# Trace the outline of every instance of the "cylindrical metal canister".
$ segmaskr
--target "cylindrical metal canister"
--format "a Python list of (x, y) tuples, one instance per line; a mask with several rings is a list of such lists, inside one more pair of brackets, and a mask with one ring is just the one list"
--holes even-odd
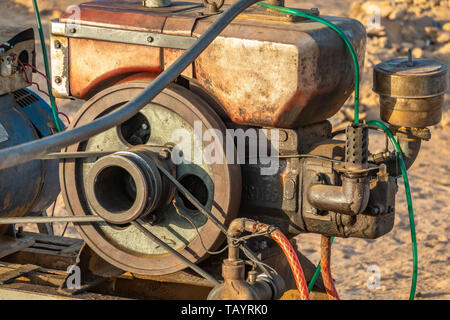
[(410, 58), (402, 58), (386, 61), (379, 64), (374, 68), (374, 84), (373, 91), (380, 95), (380, 115), (382, 120), (395, 126), (421, 128), (434, 125), (440, 122), (442, 114), (442, 108), (444, 100), (444, 95), (448, 89), (448, 67), (444, 64), (438, 61), (427, 59), (414, 59)]

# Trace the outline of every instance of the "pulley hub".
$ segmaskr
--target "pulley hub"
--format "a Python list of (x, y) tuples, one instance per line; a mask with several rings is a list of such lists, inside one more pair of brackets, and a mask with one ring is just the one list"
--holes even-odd
[(114, 224), (125, 224), (147, 215), (168, 204), (175, 194), (174, 186), (165, 178), (160, 175), (156, 162), (159, 162), (168, 169), (172, 167), (168, 161), (160, 161), (156, 153), (143, 146), (116, 153), (98, 159), (89, 172), (86, 183), (86, 195), (89, 202), (99, 216)]

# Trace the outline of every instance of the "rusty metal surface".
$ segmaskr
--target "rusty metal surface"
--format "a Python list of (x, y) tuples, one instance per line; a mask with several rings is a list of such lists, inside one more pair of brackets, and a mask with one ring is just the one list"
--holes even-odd
[(442, 109), (444, 102), (444, 95), (448, 90), (448, 67), (444, 64), (438, 61), (426, 59), (414, 59), (410, 58), (402, 58), (386, 61), (379, 64), (374, 68), (373, 81), (374, 84), (373, 91), (380, 95), (380, 113), (381, 119), (395, 126), (399, 126), (421, 128), (434, 125), (440, 122), (442, 115)]
[(396, 98), (385, 96), (380, 96), (380, 116), (382, 120), (392, 125), (397, 126), (417, 128), (421, 128), (438, 124), (442, 118), (442, 110), (444, 103), (444, 95), (423, 99)]
[[(203, 86), (215, 94), (233, 121), (238, 123), (290, 128), (318, 122), (327, 119), (337, 111), (350, 94), (353, 80), (350, 59), (341, 40), (325, 27), (317, 23), (308, 22), (302, 23), (270, 23), (266, 22), (237, 20), (227, 28), (195, 62), (196, 77)], [(354, 36), (352, 40), (362, 64), (365, 45), (365, 32), (359, 23), (351, 20), (331, 18), (331, 20), (345, 30), (349, 30)], [(198, 22), (193, 35), (201, 34), (210, 23), (211, 18)]]
[(70, 67), (70, 84), (71, 94), (76, 97), (83, 98), (89, 98), (101, 88), (112, 85), (126, 77), (139, 72), (156, 73), (162, 72), (161, 59), (161, 48), (152, 48), (136, 45), (126, 45), (118, 43), (106, 42), (82, 39), (69, 39), (69, 43)]
[[(239, 123), (290, 128), (323, 121), (336, 113), (352, 91), (353, 77), (351, 58), (343, 42), (335, 33), (319, 23), (311, 22), (289, 23), (248, 19), (244, 17), (234, 21), (184, 73), (185, 77), (193, 77), (219, 101), (233, 121)], [(70, 52), (71, 94), (76, 97), (86, 98), (88, 91), (100, 84), (107, 86), (111, 78), (127, 71), (147, 71), (160, 72), (179, 56), (184, 50), (162, 49), (163, 53), (150, 51), (150, 48), (134, 47), (132, 53), (127, 49), (133, 46), (105, 42), (91, 43), (80, 43), (71, 38)], [(129, 4), (118, 1), (111, 3), (100, 1), (81, 6), (82, 24), (142, 31), (200, 36), (218, 15), (198, 16), (199, 9), (177, 11), (172, 7), (154, 9), (141, 7), (136, 3)], [(365, 32), (363, 26), (355, 20), (331, 17), (327, 17), (349, 34), (362, 65), (365, 47)], [(142, 55), (150, 62), (140, 63)], [(63, 17), (60, 22), (68, 21)]]
[[(146, 275), (155, 275), (171, 273), (185, 268), (185, 265), (173, 256), (165, 254), (164, 250), (153, 248), (151, 243), (130, 226), (124, 230), (116, 230), (106, 225), (93, 226), (89, 225), (76, 225), (77, 229), (87, 243), (104, 259), (110, 263), (124, 270)], [(164, 106), (165, 110), (171, 110), (172, 120), (179, 116), (188, 126), (192, 126), (195, 120), (200, 120), (204, 125), (203, 129), (214, 128), (224, 131), (225, 127), (217, 116), (197, 97), (185, 89), (178, 87), (178, 89), (167, 89), (158, 96), (149, 107), (148, 112), (155, 112), (155, 104)], [(213, 198), (208, 205), (217, 219), (226, 224), (234, 218), (238, 209), (240, 197), (240, 172), (239, 167), (232, 165), (212, 164), (209, 169), (203, 169), (210, 172), (210, 178), (214, 184)], [(146, 83), (132, 83), (112, 88), (98, 95), (84, 106), (72, 123), (73, 127), (90, 121), (129, 100), (145, 87)], [(83, 196), (83, 191), (79, 189), (84, 175), (80, 169), (86, 171), (90, 163), (80, 159), (73, 161), (67, 160), (62, 163), (60, 174), (63, 193), (66, 206), (70, 214), (81, 216), (92, 213)], [(194, 230), (190, 230), (192, 241), (184, 245), (177, 240), (177, 250), (193, 262), (197, 262), (205, 257), (206, 252)], [(208, 221), (200, 227), (206, 247), (212, 250), (223, 242), (224, 237), (212, 222)], [(89, 152), (106, 148), (94, 141), (90, 142), (70, 146), (66, 151), (82, 151), (89, 146)], [(153, 134), (152, 139), (170, 139), (170, 136), (159, 136), (157, 127), (158, 123), (151, 124)], [(164, 221), (177, 221), (181, 218), (165, 210)], [(122, 144), (120, 139), (110, 138), (110, 143), (119, 144), (126, 150), (129, 146)], [(192, 229), (184, 220), (182, 224), (171, 224), (170, 229), (178, 228), (182, 225)], [(160, 145), (163, 141), (149, 140)], [(177, 175), (182, 174), (183, 170), (178, 168)], [(178, 239), (172, 235), (163, 233), (173, 239)], [(125, 240), (130, 237), (134, 238), (131, 242)], [(127, 245), (133, 247), (126, 249), (121, 249)], [(166, 232), (164, 227), (160, 227), (161, 232)], [(140, 113), (147, 114), (144, 108)], [(151, 248), (153, 255), (147, 253)], [(112, 129), (110, 135), (117, 131)], [(99, 137), (104, 142), (105, 137)], [(186, 232), (179, 228), (179, 232)], [(159, 128), (164, 131), (164, 127)]]
[(50, 40), (51, 54), (52, 68), (51, 72), (52, 76), (52, 92), (56, 98), (69, 98), (70, 94), (69, 73), (69, 55), (68, 51), (69, 45), (69, 39), (66, 37), (52, 35)]

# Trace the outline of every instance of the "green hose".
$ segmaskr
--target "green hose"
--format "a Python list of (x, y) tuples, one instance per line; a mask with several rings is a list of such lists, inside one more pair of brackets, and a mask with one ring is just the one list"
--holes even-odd
[[(375, 125), (383, 129), (393, 144), (397, 154), (404, 182), (407, 200), (410, 224), (411, 235), (413, 255), (413, 272), (412, 281), (409, 300), (413, 300), (415, 295), (417, 279), (418, 261), (417, 247), (412, 199), (403, 153), (398, 143), (395, 139), (392, 133), (386, 125), (380, 121), (374, 120), (367, 123), (369, 125)], [(269, 4), (263, 2), (259, 2), (258, 5), (281, 12), (310, 19), (324, 24), (336, 32), (343, 40), (351, 53), (354, 65), (355, 75), (355, 100), (354, 123), (359, 123), (359, 84), (360, 80), (359, 75), (360, 73), (358, 59), (353, 46), (344, 32), (335, 25), (329, 21), (320, 17), (315, 16), (299, 10), (287, 8)], [(320, 273), (321, 268), (320, 261), (308, 286), (308, 290), (311, 291)], [(333, 243), (334, 237), (330, 239)]]
[[(37, 0), (33, 0), (33, 5), (36, 17), (40, 39), (46, 75), (49, 80), (50, 78), (50, 71), (45, 41), (41, 19), (37, 2)], [(54, 121), (56, 125), (58, 132), (63, 132), (60, 122), (57, 109), (55, 100), (52, 92), (52, 88), (50, 83), (46, 80), (53, 115)]]
[[(321, 271), (321, 265), (320, 260), (313, 275), (308, 285), (308, 291), (311, 292), (318, 277)], [(330, 242), (333, 243), (335, 237), (331, 237)]]
[(415, 227), (413, 206), (412, 199), (407, 171), (404, 161), (403, 153), (399, 144), (398, 144), (389, 128), (383, 123), (377, 120), (367, 121), (367, 125), (374, 125), (380, 127), (388, 136), (394, 147), (397, 154), (398, 159), (404, 182), (408, 208), (411, 235), (413, 256), (413, 270), (412, 281), (409, 300), (414, 300), (416, 288), (418, 267), (418, 260), (417, 247)]
[(354, 108), (354, 123), (359, 123), (359, 92), (360, 74), (360, 70), (357, 55), (355, 50), (352, 44), (348, 38), (342, 30), (331, 22), (325, 19), (305, 12), (300, 10), (292, 9), (269, 4), (262, 2), (257, 2), (258, 5), (263, 7), (276, 10), (280, 12), (302, 17), (316, 21), (321, 23), (327, 26), (336, 32), (340, 36), (347, 46), (351, 54), (353, 60), (355, 75), (355, 85)]
[[(418, 258), (414, 214), (411, 192), (407, 172), (406, 166), (405, 166), (403, 153), (400, 146), (396, 140), (393, 134), (387, 126), (382, 122), (377, 120), (367, 121), (367, 125), (374, 125), (379, 127), (387, 134), (397, 153), (397, 155), (404, 182), (406, 196), (409, 216), (411, 237), (412, 244), (413, 260), (413, 272), (409, 300), (414, 300), (416, 290), (418, 267)], [(314, 274), (308, 286), (308, 290), (311, 291), (316, 281), (321, 269), (320, 261), (316, 269)], [(331, 243), (333, 242), (334, 238), (331, 238)]]

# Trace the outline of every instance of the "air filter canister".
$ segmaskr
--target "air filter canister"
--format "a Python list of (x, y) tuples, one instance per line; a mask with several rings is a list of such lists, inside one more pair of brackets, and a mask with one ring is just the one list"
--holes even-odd
[(380, 115), (382, 120), (392, 125), (400, 127), (405, 127), (422, 128), (434, 125), (440, 122), (442, 115), (442, 108), (444, 100), (444, 95), (448, 89), (448, 67), (444, 64), (438, 61), (427, 59), (412, 59), (411, 56), (408, 58), (402, 58), (386, 61), (379, 64), (374, 68), (374, 86), (373, 91), (380, 95)]

